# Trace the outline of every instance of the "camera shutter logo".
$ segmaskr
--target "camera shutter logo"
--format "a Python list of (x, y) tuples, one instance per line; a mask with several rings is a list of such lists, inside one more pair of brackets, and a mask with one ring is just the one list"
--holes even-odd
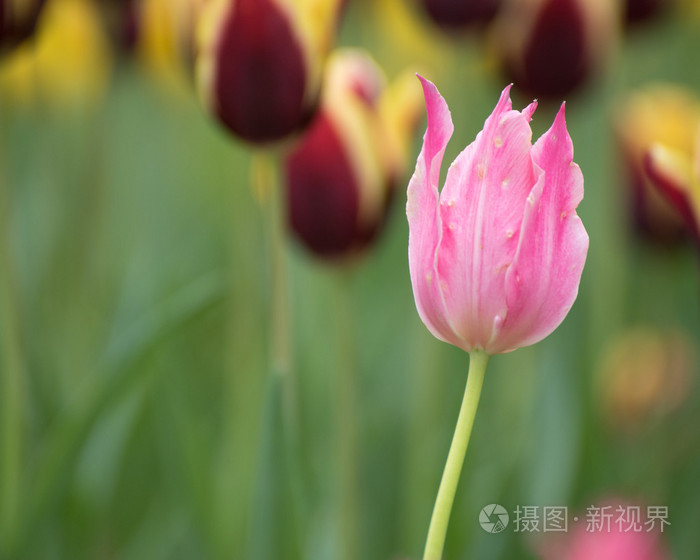
[(479, 514), (479, 521), (482, 528), (487, 532), (495, 534), (503, 531), (507, 527), (509, 520), (509, 516), (507, 510), (498, 504), (491, 504), (484, 507)]

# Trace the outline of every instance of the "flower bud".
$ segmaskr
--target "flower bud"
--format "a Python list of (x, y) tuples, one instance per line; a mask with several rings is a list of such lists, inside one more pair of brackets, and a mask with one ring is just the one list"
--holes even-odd
[(505, 5), (494, 27), (492, 38), (496, 53), (507, 79), (526, 94), (543, 99), (552, 98), (558, 100), (572, 92), (600, 70), (613, 47), (617, 33), (620, 15), (617, 2), (606, 0), (512, 0)]
[(329, 47), (340, 5), (337, 0), (213, 0), (204, 7), (198, 37), (200, 50), (197, 61), (197, 79), (201, 96), (205, 104), (232, 133), (248, 141), (263, 144), (280, 140), (308, 125), (317, 105), (323, 60)]
[(503, 0), (420, 0), (426, 12), (436, 24), (448, 30), (459, 29), (474, 25), (482, 25), (491, 21), (496, 14)]
[(318, 113), (303, 136), (287, 156), (284, 166), (287, 189), (289, 221), (292, 231), (310, 250), (320, 256), (329, 258), (346, 256), (367, 246), (375, 237), (384, 223), (396, 183), (404, 173), (409, 140), (419, 118), (420, 90), (414, 76), (403, 75), (387, 88), (382, 72), (364, 51), (344, 49), (335, 52), (329, 60), (325, 76), (321, 103)]
[(435, 337), (470, 352), (477, 350), (490, 355), (507, 352), (536, 343), (552, 333), (566, 317), (576, 299), (589, 244), (588, 235), (576, 211), (584, 192), (582, 172), (573, 159), (573, 143), (566, 127), (564, 103), (551, 126), (533, 145), (530, 121), (538, 105), (535, 101), (521, 111), (513, 110), (509, 86), (505, 88), (482, 130), (449, 166), (442, 190), (438, 191), (443, 155), (454, 128), (447, 103), (432, 82), (421, 78), (425, 94), (428, 124), (414, 173), (408, 185), (406, 211), (409, 224), (409, 268), (417, 310), (422, 321)]
[(46, 0), (0, 0), (0, 47), (13, 46), (31, 36), (34, 30), (41, 10)]
[[(679, 86), (668, 84), (652, 84), (629, 95), (619, 102), (615, 117), (615, 129), (621, 149), (628, 177), (629, 190), (634, 223), (638, 231), (653, 240), (667, 244), (681, 239), (683, 221), (697, 232), (688, 204), (690, 200), (681, 193), (693, 191), (689, 186), (692, 181), (692, 162), (700, 121), (700, 100), (689, 91)], [(654, 144), (661, 146), (652, 153), (651, 149)], [(677, 183), (680, 173), (685, 177)], [(674, 165), (685, 160), (686, 164)], [(650, 174), (656, 180), (650, 182)], [(671, 169), (681, 169), (675, 173)], [(682, 172), (683, 167), (689, 171)]]

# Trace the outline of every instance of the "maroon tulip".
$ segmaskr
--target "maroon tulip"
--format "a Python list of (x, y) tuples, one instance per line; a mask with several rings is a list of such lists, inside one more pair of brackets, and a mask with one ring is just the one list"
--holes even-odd
[(428, 15), (440, 26), (448, 30), (464, 28), (474, 25), (482, 25), (491, 21), (496, 14), (501, 4), (501, 0), (422, 0), (423, 7)]
[(494, 31), (496, 48), (504, 72), (508, 80), (514, 82), (515, 86), (528, 95), (544, 99), (560, 99), (579, 87), (600, 69), (613, 44), (619, 16), (614, 2), (607, 0), (515, 0), (505, 6)]
[(339, 51), (332, 56), (327, 67), (320, 109), (309, 128), (287, 157), (285, 164), (290, 227), (298, 239), (310, 250), (319, 256), (331, 258), (346, 256), (364, 248), (374, 239), (383, 226), (396, 183), (405, 168), (405, 149), (419, 114), (419, 92), (415, 78), (407, 76), (386, 89), (381, 71), (366, 53), (349, 49)]
[(321, 66), (335, 26), (339, 2), (316, 0), (323, 17), (318, 17), (313, 8), (294, 8), (281, 0), (223, 0), (209, 3), (205, 8), (203, 16), (206, 23), (203, 27), (198, 64), (198, 78), (201, 91), (207, 106), (232, 133), (250, 142), (264, 144), (280, 140), (304, 128), (312, 117), (318, 103)]

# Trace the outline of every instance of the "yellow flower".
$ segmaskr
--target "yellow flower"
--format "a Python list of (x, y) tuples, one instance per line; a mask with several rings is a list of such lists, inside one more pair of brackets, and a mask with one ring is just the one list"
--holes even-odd
[(25, 44), (9, 57), (0, 72), (0, 86), (8, 97), (17, 101), (31, 103), (39, 101), (53, 107), (81, 107), (96, 101), (101, 97), (109, 81), (111, 64), (111, 56), (108, 43), (101, 26), (99, 16), (93, 3), (88, 0), (50, 0), (45, 8), (38, 26), (35, 44)]

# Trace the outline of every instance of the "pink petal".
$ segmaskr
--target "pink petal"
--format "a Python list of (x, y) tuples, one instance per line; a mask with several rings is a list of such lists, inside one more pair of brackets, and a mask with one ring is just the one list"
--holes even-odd
[(423, 146), (418, 158), (415, 170), (408, 186), (406, 211), (409, 225), (409, 266), (414, 295), (418, 312), (422, 320), (433, 335), (439, 339), (454, 344), (458, 344), (446, 318), (445, 308), (439, 288), (439, 283), (436, 272), (436, 251), (441, 235), (441, 222), (438, 210), (438, 187), (441, 164), (445, 149), (454, 129), (449, 110), (446, 103), (434, 85), (430, 81), (418, 76), (422, 84), (426, 102), (427, 118), (427, 127), (424, 137)]
[(506, 276), (506, 286), (508, 314), (502, 326), (502, 332), (487, 351), (495, 353), (533, 344), (546, 337), (561, 323), (575, 301), (588, 247), (588, 235), (575, 210), (583, 196), (583, 177), (579, 167), (573, 161), (573, 144), (566, 128), (563, 104), (551, 128), (533, 145), (532, 156), (534, 163), (544, 171), (544, 180), (537, 183), (528, 197), (516, 256)]
[(526, 199), (537, 178), (530, 156), (532, 134), (529, 121), (537, 103), (528, 106), (522, 113), (513, 110), (509, 95), (510, 85), (502, 92), (499, 102), (475, 140), (457, 158), (450, 168), (440, 200), (440, 213), (443, 225), (443, 236), (438, 249), (438, 273), (451, 323), (465, 344), (461, 345), (467, 352), (474, 347), (485, 348), (507, 313), (505, 282), (506, 272), (516, 253)]

